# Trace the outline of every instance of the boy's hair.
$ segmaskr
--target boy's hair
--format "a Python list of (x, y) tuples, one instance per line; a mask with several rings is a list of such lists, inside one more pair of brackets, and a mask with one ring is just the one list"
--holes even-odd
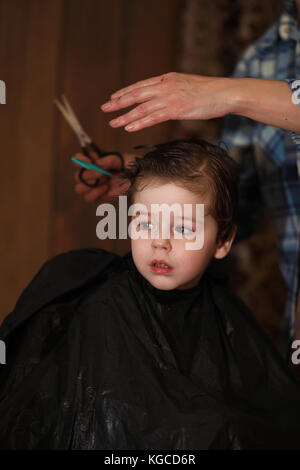
[(218, 225), (218, 232), (217, 241), (225, 242), (232, 235), (236, 221), (238, 198), (238, 164), (220, 147), (200, 139), (190, 139), (188, 140), (177, 140), (156, 145), (141, 158), (136, 158), (124, 172), (122, 177), (131, 183), (127, 192), (128, 200), (133, 203), (135, 193), (145, 187), (140, 184), (144, 182), (149, 183), (148, 179), (159, 180), (176, 183), (182, 187), (198, 195), (210, 194), (211, 200), (209, 213), (214, 217)]

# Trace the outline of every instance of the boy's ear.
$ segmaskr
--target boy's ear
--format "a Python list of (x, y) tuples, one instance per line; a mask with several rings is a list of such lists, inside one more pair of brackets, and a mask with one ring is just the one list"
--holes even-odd
[(217, 247), (213, 256), (217, 259), (221, 259), (225, 257), (228, 253), (230, 250), (236, 234), (237, 228), (237, 226), (235, 225), (232, 231), (232, 233), (230, 237), (224, 242), (220, 242)]

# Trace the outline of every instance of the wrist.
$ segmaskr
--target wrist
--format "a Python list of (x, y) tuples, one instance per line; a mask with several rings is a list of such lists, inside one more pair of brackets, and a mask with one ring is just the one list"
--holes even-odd
[(226, 100), (227, 98), (228, 114), (245, 115), (247, 111), (247, 109), (251, 108), (252, 94), (249, 79), (245, 78), (231, 78), (231, 86), (226, 89), (227, 95)]
[(245, 106), (247, 97), (245, 96), (243, 84), (240, 81), (244, 79), (230, 78), (217, 78), (217, 85), (219, 88), (220, 93), (218, 99), (221, 104), (222, 102), (220, 117), (225, 116), (229, 114), (239, 114)]

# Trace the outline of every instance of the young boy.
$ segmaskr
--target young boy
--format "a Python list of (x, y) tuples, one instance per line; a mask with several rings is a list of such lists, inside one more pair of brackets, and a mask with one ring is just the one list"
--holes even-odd
[[(60, 255), (47, 262), (23, 293), (12, 314), (7, 317), (0, 330), (0, 337), (7, 346), (7, 365), (0, 368), (0, 447), (4, 449), (147, 449), (156, 450), (284, 448), (299, 448), (300, 414), (300, 386), (286, 368), (281, 358), (247, 309), (212, 272), (211, 259), (226, 257), (234, 238), (237, 201), (237, 170), (233, 161), (219, 148), (200, 139), (161, 144), (133, 164), (123, 175), (129, 184), (128, 199), (140, 210), (133, 214), (131, 229), (131, 251), (123, 258), (103, 250), (79, 250)], [(185, 216), (185, 203), (193, 208), (188, 217), (180, 217), (180, 207)], [(176, 203), (178, 211), (167, 217), (165, 211)], [(204, 203), (204, 224), (201, 210)]]

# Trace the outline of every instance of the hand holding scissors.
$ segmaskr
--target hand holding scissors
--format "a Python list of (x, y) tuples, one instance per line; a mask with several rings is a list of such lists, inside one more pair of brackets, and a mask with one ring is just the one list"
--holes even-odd
[[(75, 133), (80, 143), (82, 152), (92, 163), (78, 159), (73, 158), (74, 161), (84, 167), (79, 171), (79, 180), (88, 187), (93, 188), (99, 185), (99, 179), (92, 183), (84, 179), (83, 175), (86, 170), (90, 170), (97, 171), (106, 175), (112, 177), (117, 173), (124, 170), (124, 157), (120, 152), (114, 151), (104, 151), (97, 146), (83, 129), (74, 112), (66, 98), (62, 95), (62, 102), (55, 100), (54, 102), (65, 118)], [(121, 161), (121, 169), (117, 171), (112, 169), (111, 173), (95, 164), (92, 155), (96, 155), (100, 158), (107, 156), (117, 156)]]

